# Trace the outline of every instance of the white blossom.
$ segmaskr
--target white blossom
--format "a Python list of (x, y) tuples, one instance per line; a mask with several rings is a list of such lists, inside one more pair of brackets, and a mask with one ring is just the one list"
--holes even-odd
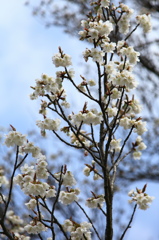
[(143, 133), (147, 131), (146, 124), (146, 122), (144, 122), (141, 120), (135, 122), (135, 127), (134, 132), (137, 132), (138, 135), (142, 135)]
[(85, 176), (89, 176), (90, 174), (91, 169), (90, 168), (86, 166), (83, 170), (83, 172)]
[(48, 171), (47, 170), (47, 165), (48, 165), (47, 163), (44, 155), (43, 155), (39, 157), (37, 161), (36, 168), (36, 174), (37, 178), (42, 179), (47, 179), (49, 175)]
[(132, 198), (133, 199), (129, 200), (129, 203), (135, 202), (137, 203), (139, 208), (143, 210), (146, 210), (152, 202), (154, 198), (155, 197), (152, 197), (145, 193), (140, 190), (134, 191), (135, 190), (131, 190), (128, 194), (128, 196)]
[(73, 78), (75, 76), (75, 72), (73, 68), (69, 68), (71, 69), (68, 69), (68, 73), (71, 78)]
[(111, 96), (112, 99), (117, 99), (121, 97), (121, 92), (116, 88), (112, 88), (114, 89), (110, 92), (112, 93)]
[(119, 32), (125, 34), (127, 34), (129, 31), (130, 23), (129, 16), (125, 15), (123, 15), (120, 19), (120, 20), (118, 24), (119, 28)]
[(53, 63), (56, 67), (63, 66), (61, 67), (66, 67), (72, 65), (71, 57), (69, 55), (65, 54), (64, 53), (62, 57), (61, 54), (62, 53), (59, 53), (55, 54), (52, 58)]
[(117, 52), (118, 54), (125, 45), (127, 43), (123, 40), (119, 41), (117, 43)]
[(13, 223), (14, 224), (18, 225), (19, 224), (23, 224), (24, 221), (18, 216), (14, 214), (15, 213), (11, 210), (7, 211), (6, 215), (7, 219)]
[(86, 50), (82, 53), (85, 60), (87, 62), (89, 57), (91, 57), (91, 52), (87, 47)]
[(119, 152), (121, 150), (120, 143), (122, 139), (112, 139), (110, 142), (110, 144), (111, 148), (117, 152)]
[(78, 126), (81, 124), (82, 121), (85, 124), (89, 124), (87, 125), (91, 124), (95, 125), (100, 124), (103, 118), (102, 115), (102, 113), (97, 111), (96, 109), (92, 109), (90, 110), (85, 113), (79, 112), (78, 114), (74, 114), (70, 115), (71, 118), (73, 123)]
[[(22, 235), (14, 231), (14, 235), (15, 239), (22, 240), (29, 240), (32, 239), (28, 236)], [(22, 230), (23, 230), (23, 229), (22, 228)]]
[(37, 167), (36, 172), (36, 174), (37, 178), (44, 179), (48, 179), (49, 174), (46, 168)]
[(98, 29), (100, 35), (108, 36), (113, 29), (113, 27), (112, 23), (108, 20), (103, 22), (101, 19), (98, 23), (97, 29)]
[(141, 142), (138, 146), (138, 150), (145, 150), (147, 147), (145, 143), (143, 142)]
[(95, 172), (94, 173), (93, 180), (96, 180), (94, 181), (101, 179), (101, 176)]
[(11, 131), (5, 136), (5, 140), (4, 144), (9, 147), (11, 146), (18, 145), (16, 146), (21, 146), (25, 144), (27, 142), (26, 135), (21, 134), (20, 132), (15, 131)]
[(90, 21), (89, 23), (89, 27), (87, 28), (88, 30), (88, 36), (92, 38), (90, 39), (93, 39), (97, 40), (100, 36), (104, 36), (107, 40), (107, 37), (113, 29), (113, 27), (112, 23), (108, 20), (103, 22), (104, 21), (100, 20), (98, 21)]
[(119, 125), (124, 127), (124, 129), (130, 129), (135, 123), (136, 122), (127, 117), (124, 117), (120, 119)]
[(132, 89), (136, 88), (138, 84), (134, 77), (132, 73), (127, 70), (122, 70), (124, 71), (119, 72), (118, 71), (112, 80), (115, 85), (123, 86), (125, 85), (128, 89)]
[(34, 182), (24, 183), (23, 187), (22, 191), (23, 190), (26, 195), (32, 195), (36, 196), (41, 195), (39, 196), (44, 197), (46, 194), (46, 189), (47, 191), (50, 187), (47, 183), (43, 182), (41, 182), (37, 181), (39, 182)]
[(80, 40), (82, 40), (86, 38), (87, 36), (87, 31), (85, 29), (84, 31), (80, 31), (77, 33), (81, 36)]
[(8, 178), (7, 180), (6, 176), (0, 174), (0, 188), (2, 185), (6, 185), (6, 187), (9, 183)]
[(109, 61), (109, 63), (107, 63), (106, 67), (105, 65), (105, 72), (108, 74), (116, 74), (116, 70), (115, 69), (116, 65), (115, 65), (114, 61)]
[(66, 101), (63, 101), (61, 104), (61, 106), (64, 106), (66, 108), (70, 108), (70, 103)]
[(67, 171), (66, 174), (64, 174), (62, 178), (63, 180), (63, 185), (66, 186), (71, 186), (76, 185), (76, 181), (71, 171)]
[(124, 69), (130, 72), (134, 71), (133, 70), (133, 68), (135, 64), (130, 64), (129, 60), (128, 59), (127, 57), (126, 61), (122, 61), (118, 63), (116, 67), (117, 67), (117, 70), (122, 71)]
[(116, 43), (110, 42), (109, 44), (108, 42), (103, 40), (102, 42), (103, 42), (101, 45), (102, 49), (104, 52), (108, 52), (113, 53), (114, 49), (115, 51)]
[(138, 145), (143, 141), (142, 137), (140, 136), (139, 135), (136, 139), (135, 143)]
[(40, 153), (40, 148), (36, 146), (34, 146), (34, 143), (30, 142), (29, 142), (25, 144), (21, 147), (20, 146), (20, 150), (18, 150), (22, 153), (32, 153), (33, 158), (34, 157), (37, 157)]
[(49, 118), (45, 118), (44, 121), (38, 120), (36, 123), (37, 126), (43, 130), (47, 129), (50, 130), (57, 131), (59, 128), (61, 121), (60, 119), (56, 119), (54, 120)]
[(106, 109), (108, 116), (108, 117), (112, 117), (116, 116), (117, 112), (118, 112), (118, 108), (114, 107), (110, 108), (111, 107), (107, 108), (107, 111)]
[[(90, 14), (87, 20), (82, 20), (81, 25), (84, 29), (79, 32), (81, 41), (85, 39), (93, 43), (93, 48), (87, 49), (83, 52), (83, 56), (86, 62), (90, 57), (94, 62), (98, 69), (98, 74), (97, 99), (93, 94), (93, 90), (89, 91), (90, 86), (96, 86), (96, 81), (91, 79), (87, 81), (83, 76), (82, 82), (77, 84), (73, 80), (75, 73), (73, 69), (67, 70), (65, 68), (73, 64), (70, 55), (64, 54), (59, 47), (59, 52), (52, 57), (53, 64), (57, 67), (64, 67), (64, 71), (57, 71), (55, 78), (42, 74), (41, 78), (36, 80), (36, 86), (32, 87), (33, 93), (29, 96), (33, 100), (39, 97), (45, 98), (46, 101), (41, 101), (39, 113), (43, 115), (44, 121), (38, 120), (36, 124), (41, 130), (43, 136), (46, 130), (58, 131), (61, 123), (61, 119), (52, 119), (47, 117), (47, 109), (49, 108), (66, 121), (67, 125), (60, 130), (66, 133), (69, 140), (68, 145), (85, 149), (84, 156), (94, 153), (94, 159), (91, 165), (85, 164), (86, 166), (83, 170), (84, 175), (88, 177), (92, 171), (94, 181), (103, 177), (97, 170), (100, 164), (101, 168), (106, 164), (100, 163), (101, 147), (109, 154), (108, 159), (109, 166), (108, 177), (112, 178), (112, 188), (116, 173), (115, 165), (127, 155), (122, 151), (126, 143), (132, 130), (138, 135), (140, 135), (147, 131), (146, 123), (135, 115), (140, 113), (142, 108), (138, 101), (133, 97), (129, 100), (129, 93), (131, 89), (135, 89), (138, 84), (132, 72), (135, 65), (139, 60), (140, 53), (134, 50), (133, 46), (128, 46), (127, 40), (135, 29), (126, 36), (125, 40), (119, 41), (111, 42), (112, 36), (124, 34), (128, 34), (130, 27), (130, 18), (134, 11), (121, 2), (117, 8), (112, 4), (108, 11), (110, 0), (100, 0), (93, 3), (97, 9), (97, 16)], [(20, 146), (19, 153), (31, 153), (33, 157), (38, 159), (35, 163), (22, 165), (23, 160), (18, 159), (17, 165), (22, 173), (14, 177), (14, 184), (18, 184), (22, 190), (31, 199), (24, 205), (37, 216), (32, 217), (32, 221), (21, 229), (29, 234), (37, 234), (48, 230), (43, 223), (51, 223), (41, 215), (41, 210), (48, 207), (44, 200), (58, 196), (52, 208), (54, 208), (57, 199), (61, 204), (68, 205), (78, 200), (80, 189), (71, 187), (77, 184), (72, 172), (67, 170), (66, 165), (59, 173), (51, 174), (60, 187), (57, 192), (56, 188), (45, 181), (49, 176), (48, 164), (45, 157), (41, 152), (40, 148), (27, 141), (26, 136), (16, 131), (12, 131), (5, 137), (5, 143), (8, 147), (16, 145)], [(63, 87), (63, 82), (65, 78), (69, 80), (79, 92), (83, 91), (83, 96), (93, 100), (94, 104), (94, 109), (87, 110), (87, 104), (84, 105), (83, 109), (75, 114), (65, 115), (65, 109), (70, 107), (69, 101), (67, 102), (65, 89)], [(90, 230), (92, 224), (85, 222), (77, 223), (70, 218), (65, 220), (64, 224), (60, 226), (65, 231), (70, 233), (67, 239), (76, 240), (91, 240), (91, 234)], [(131, 198), (130, 203), (135, 202), (139, 208), (144, 210), (148, 208), (154, 198), (145, 193), (145, 186), (142, 190), (131, 190), (128, 194)], [(140, 136), (132, 144), (131, 150), (133, 159), (138, 160), (141, 158), (142, 152), (147, 147)], [(91, 208), (102, 208), (105, 202), (105, 198), (110, 196), (96, 195), (92, 192), (93, 197), (87, 199), (85, 205)], [(151, 30), (150, 15), (143, 14), (136, 17), (137, 21), (146, 33)], [(6, 211), (6, 219), (14, 225), (24, 224), (23, 220), (12, 211)], [(121, 145), (122, 139), (118, 139), (118, 125), (128, 130), (129, 134)], [(24, 240), (29, 240), (31, 237), (26, 237), (15, 232), (12, 228), (13, 238)], [(8, 184), (8, 180), (0, 173), (0, 188), (2, 184)], [(7, 197), (1, 194), (0, 197), (0, 203), (4, 204)], [(94, 132), (95, 128), (100, 129), (99, 135)], [(101, 15), (105, 12), (110, 14), (106, 14), (107, 20)], [(53, 238), (48, 235), (45, 239), (50, 240)], [(112, 30), (114, 25), (116, 29), (112, 35)], [(106, 140), (110, 146), (105, 148)], [(92, 125), (101, 125), (94, 128)], [(115, 159), (117, 151), (119, 156)], [(65, 185), (65, 191), (61, 190)], [(103, 90), (100, 86), (104, 86)], [(121, 129), (119, 126), (119, 133)]]
[(78, 199), (77, 195), (81, 192), (80, 191), (79, 189), (72, 189), (68, 192), (64, 191), (61, 191), (59, 196), (59, 200), (62, 204), (67, 205), (73, 202), (73, 201), (77, 201)]
[(37, 223), (36, 221), (36, 225), (33, 221), (31, 223), (26, 225), (24, 228), (25, 231), (27, 231), (27, 233), (32, 234), (37, 234), (43, 231), (46, 231), (47, 229), (42, 223), (38, 221)]
[(95, 86), (96, 84), (96, 82), (95, 81), (91, 79), (92, 80), (88, 80), (88, 85), (91, 86)]
[(74, 223), (68, 219), (67, 218), (64, 222), (63, 226), (62, 226), (64, 230), (64, 231), (69, 232), (71, 232), (75, 230), (75, 229), (74, 225), (73, 227)]
[(103, 51), (100, 51), (96, 48), (92, 48), (91, 51), (91, 55), (94, 62), (99, 62), (97, 63), (102, 64), (103, 63), (103, 59), (104, 53)]
[(89, 23), (85, 20), (81, 20), (81, 26), (84, 28), (88, 28), (89, 27)]
[(140, 24), (144, 31), (146, 33), (150, 31), (151, 31), (152, 28), (151, 23), (151, 18), (150, 14), (144, 14), (142, 15), (138, 15), (136, 18), (138, 23)]
[(133, 154), (133, 158), (136, 160), (140, 160), (142, 153), (139, 151), (134, 151)]
[(101, 7), (103, 7), (108, 8), (110, 3), (110, 0), (101, 0), (100, 5), (101, 3)]
[(142, 108), (142, 106), (140, 105), (138, 100), (134, 99), (130, 102), (132, 103), (129, 105), (129, 113), (133, 113), (137, 114), (141, 112)]
[[(30, 97), (32, 100), (36, 99), (40, 96), (43, 96), (49, 93), (52, 100), (53, 101), (59, 97), (59, 93), (64, 99), (66, 97), (66, 93), (64, 89), (62, 87), (62, 80), (61, 76), (62, 72), (60, 71), (58, 72), (56, 72), (56, 78), (51, 77), (45, 74), (43, 74), (41, 75), (41, 79), (36, 79), (36, 86), (31, 88), (35, 91), (30, 95)], [(41, 106), (40, 112), (41, 114), (46, 113), (46, 108), (48, 104), (46, 101), (42, 101)]]
[(93, 39), (97, 40), (99, 37), (99, 31), (95, 29), (89, 29), (89, 35), (91, 38), (92, 39)]
[(30, 167), (29, 165), (25, 163), (23, 166), (22, 165), (20, 169), (23, 174), (26, 174), (32, 176), (36, 173), (35, 172), (34, 166), (31, 165)]
[(45, 196), (47, 198), (51, 198), (56, 196), (56, 192), (55, 187), (51, 187), (50, 189), (46, 191)]
[(134, 50), (132, 46), (128, 46), (130, 47), (122, 47), (124, 48), (120, 49), (120, 52), (121, 54), (126, 56), (129, 60), (130, 64), (131, 64), (135, 65), (138, 61), (139, 63), (139, 58), (138, 58), (140, 55), (140, 53)]
[(63, 227), (64, 231), (72, 233), (71, 234), (71, 239), (74, 240), (83, 240), (88, 239), (86, 240), (91, 240), (91, 232), (88, 230), (93, 226), (89, 223), (85, 222), (80, 223), (80, 224), (73, 221), (71, 221), (67, 219), (66, 219), (63, 225)]
[(119, 32), (125, 34), (127, 34), (129, 32), (130, 22), (130, 18), (134, 11), (132, 10), (134, 9), (131, 9), (126, 5), (122, 3), (120, 3), (120, 7), (123, 13), (118, 24), (119, 26)]
[(62, 184), (63, 185), (67, 187), (70, 186), (70, 187), (74, 185), (76, 185), (76, 181), (71, 171), (67, 171), (64, 175), (64, 173), (61, 174), (61, 172), (55, 173), (54, 175), (59, 181), (61, 176)]
[(141, 137), (142, 136), (139, 136), (136, 138), (135, 145), (137, 149), (137, 150), (141, 151), (146, 149), (147, 147), (145, 143), (143, 141)]
[(120, 7), (122, 11), (126, 12), (126, 13), (131, 15), (133, 13), (133, 9), (130, 8), (126, 5), (122, 3), (120, 3)]
[(85, 205), (89, 207), (90, 208), (96, 208), (100, 206), (101, 207), (102, 207), (104, 202), (105, 202), (104, 195), (100, 195), (95, 197), (89, 198), (87, 199)]
[(28, 203), (25, 203), (25, 205), (26, 205), (28, 209), (34, 209), (35, 208), (37, 203), (35, 199), (31, 198), (33, 199), (30, 199)]

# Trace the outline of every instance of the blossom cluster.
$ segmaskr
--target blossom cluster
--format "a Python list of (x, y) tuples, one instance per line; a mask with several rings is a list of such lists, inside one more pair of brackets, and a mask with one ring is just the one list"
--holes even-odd
[(59, 128), (61, 122), (60, 119), (56, 119), (54, 120), (49, 118), (45, 118), (44, 121), (38, 120), (36, 124), (37, 124), (37, 125), (40, 129), (45, 130), (45, 129), (57, 131)]
[(63, 185), (67, 187), (70, 187), (74, 185), (76, 185), (76, 181), (71, 171), (67, 171), (63, 173), (59, 172), (54, 174), (54, 177), (58, 180), (60, 180), (61, 178), (62, 184)]
[(26, 231), (30, 234), (37, 234), (43, 231), (45, 231), (48, 229), (40, 222), (39, 221), (35, 223), (33, 220), (32, 222), (29, 223), (31, 224), (27, 224), (24, 228), (25, 232)]
[(103, 23), (103, 20), (91, 22), (84, 20), (82, 20), (81, 23), (82, 27), (86, 30), (82, 31), (80, 31), (79, 34), (81, 37), (81, 39), (87, 38), (88, 36), (91, 41), (95, 39), (96, 40), (98, 40), (100, 36), (106, 39), (107, 39), (107, 37), (113, 29), (113, 26), (111, 22), (109, 21), (104, 21)]
[(35, 91), (30, 95), (30, 97), (32, 100), (37, 98), (39, 96), (43, 96), (49, 92), (52, 92), (52, 100), (56, 99), (59, 93), (63, 91), (62, 87), (61, 78), (56, 77), (55, 79), (46, 75), (47, 74), (42, 74), (41, 79), (37, 79), (36, 82), (36, 86), (31, 88)]
[[(105, 104), (108, 106), (106, 112), (109, 118), (120, 116), (120, 113), (118, 107), (114, 101), (116, 99), (120, 99), (122, 95), (122, 90), (125, 89), (125, 91), (130, 92), (130, 90), (136, 88), (138, 84), (133, 74), (132, 75), (133, 68), (139, 60), (140, 52), (135, 51), (133, 47), (128, 45), (127, 41), (119, 41), (115, 43), (110, 42), (109, 34), (113, 31), (113, 26), (115, 23), (112, 18), (104, 23), (108, 26), (107, 32), (101, 31), (101, 27), (103, 24), (102, 20), (98, 20), (101, 16), (100, 12), (95, 22), (95, 19), (90, 17), (86, 20), (81, 22), (81, 26), (85, 29), (79, 32), (82, 40), (94, 41), (98, 43), (95, 48), (89, 49), (87, 48), (83, 53), (84, 59), (87, 61), (89, 57), (94, 61), (103, 66), (107, 75), (107, 83), (108, 95), (105, 100)], [(123, 100), (121, 106), (122, 112), (122, 116), (119, 121), (119, 125), (125, 129), (129, 129), (134, 128), (134, 132), (140, 135), (147, 131), (146, 124), (141, 119), (135, 118), (135, 115), (141, 112), (141, 106), (138, 100), (133, 97), (132, 100)], [(130, 24), (128, 20), (134, 11), (124, 4), (120, 2), (119, 7), (122, 13), (122, 17), (118, 19), (119, 32), (126, 34), (129, 30)], [(104, 56), (109, 53), (116, 54), (121, 57), (120, 61), (113, 60), (104, 62)], [(77, 124), (79, 118), (80, 119), (79, 125), (84, 119), (80, 118), (82, 116), (82, 112), (81, 112), (73, 117)], [(107, 1), (105, 6), (108, 7), (110, 1)], [(103, 3), (101, 1), (101, 7), (103, 7)]]
[[(30, 99), (33, 100), (38, 99), (36, 98), (41, 97), (48, 96), (48, 101), (42, 101), (41, 104), (41, 108), (39, 111), (39, 113), (46, 117), (47, 113), (47, 107), (51, 104), (56, 104), (56, 101), (62, 101), (61, 104), (63, 106), (68, 109), (70, 105), (69, 104), (66, 100), (66, 92), (62, 86), (64, 72), (58, 71), (56, 73), (56, 77), (54, 78), (49, 76), (45, 74), (42, 74), (41, 79), (37, 79), (36, 82), (36, 86), (32, 87), (30, 87), (34, 90), (32, 94), (30, 94)], [(68, 72), (70, 76), (72, 76), (74, 75), (74, 71), (70, 69)]]
[(130, 8), (126, 5), (122, 3), (119, 4), (121, 5), (119, 5), (122, 12), (123, 13), (118, 23), (119, 28), (119, 32), (123, 34), (127, 34), (129, 32), (130, 24), (130, 18), (132, 15), (134, 11), (134, 10)]
[(77, 195), (81, 192), (80, 191), (77, 187), (76, 189), (70, 189), (66, 191), (61, 191), (59, 196), (59, 200), (62, 204), (66, 205), (70, 204), (74, 201), (77, 201), (78, 199)]
[(101, 179), (101, 175), (100, 177), (98, 170), (95, 168), (95, 162), (96, 161), (92, 160), (92, 165), (86, 164), (85, 163), (86, 166), (83, 170), (83, 174), (88, 177), (89, 175), (90, 177), (90, 173), (93, 172), (93, 180), (97, 180)]
[(104, 195), (97, 195), (99, 196), (95, 196), (91, 198), (88, 198), (86, 201), (86, 206), (88, 206), (90, 208), (95, 208), (100, 207), (101, 208), (102, 207), (104, 202), (105, 202)]
[(75, 222), (68, 219), (66, 219), (63, 225), (63, 229), (67, 232), (70, 232), (71, 236), (71, 239), (74, 240), (85, 240), (83, 239), (91, 240), (91, 232), (89, 231), (92, 226), (90, 223), (84, 222), (80, 223), (80, 224)]
[(14, 145), (21, 146), (26, 142), (27, 142), (26, 135), (23, 135), (22, 133), (15, 131), (10, 131), (5, 137), (5, 141), (4, 143), (7, 147), (14, 146)]
[(61, 181), (61, 184), (65, 186), (66, 188), (66, 190), (64, 191), (60, 191), (59, 197), (59, 201), (63, 204), (66, 205), (70, 204), (74, 201), (77, 201), (78, 199), (77, 195), (79, 195), (80, 191), (78, 188), (68, 188), (73, 186), (76, 185), (76, 181), (71, 171), (67, 171), (65, 172), (59, 172), (54, 174), (54, 177), (58, 180), (56, 181)]
[(128, 196), (132, 198), (133, 199), (129, 200), (129, 203), (136, 202), (136, 203), (140, 209), (145, 210), (148, 208), (149, 208), (149, 206), (152, 202), (154, 198), (155, 197), (150, 196), (141, 190), (137, 189), (137, 191), (131, 190), (128, 194)]
[(139, 160), (141, 158), (142, 152), (141, 151), (146, 149), (147, 147), (143, 141), (141, 137), (142, 136), (138, 136), (134, 145), (134, 149), (133, 156), (134, 159)]
[[(111, 34), (117, 24), (119, 28), (119, 32), (124, 34), (128, 33), (130, 25), (130, 18), (134, 11), (121, 2), (118, 7), (114, 7), (113, 11), (118, 9), (118, 13), (115, 20), (111, 15), (105, 20), (102, 13), (102, 8), (111, 9), (110, 1), (100, 1), (99, 7), (97, 11), (97, 16), (88, 15), (88, 19), (80, 22), (84, 30), (80, 31), (79, 34), (82, 40), (86, 39), (90, 42), (94, 43), (94, 47), (90, 49), (87, 48), (83, 53), (83, 56), (86, 61), (90, 58), (99, 65), (104, 68), (104, 73), (106, 76), (107, 82), (106, 86), (107, 92), (101, 96), (106, 116), (110, 119), (117, 119), (115, 120), (122, 128), (131, 130), (133, 128), (136, 133), (140, 135), (147, 131), (146, 125), (147, 124), (140, 119), (135, 115), (140, 113), (142, 108), (138, 100), (130, 96), (129, 92), (137, 87), (138, 83), (133, 74), (133, 69), (139, 60), (140, 53), (134, 50), (133, 46), (129, 46), (128, 41), (122, 40), (116, 41), (116, 43), (111, 41)], [(37, 125), (41, 128), (41, 134), (45, 136), (45, 129), (49, 130), (58, 131), (61, 121), (60, 119), (51, 119), (46, 116), (47, 112), (46, 109), (54, 106), (54, 111), (65, 120), (68, 118), (69, 127), (62, 128), (61, 131), (66, 132), (72, 144), (80, 147), (82, 146), (91, 147), (92, 145), (88, 138), (83, 136), (88, 134), (82, 128), (77, 137), (75, 132), (70, 131), (71, 127), (80, 127), (84, 125), (100, 125), (105, 118), (103, 110), (101, 111), (96, 108), (90, 109), (84, 109), (78, 113), (72, 113), (68, 116), (64, 116), (64, 112), (61, 108), (62, 106), (69, 107), (69, 104), (66, 100), (66, 93), (63, 87), (63, 82), (65, 78), (73, 82), (74, 71), (66, 69), (72, 64), (70, 55), (65, 54), (59, 47), (59, 53), (55, 54), (52, 59), (55, 67), (64, 67), (64, 71), (60, 71), (56, 72), (56, 78), (49, 77), (45, 74), (43, 74), (41, 79), (36, 81), (36, 86), (31, 88), (35, 89), (30, 99), (33, 99), (45, 96), (49, 101), (42, 101), (41, 108), (39, 112), (43, 114), (44, 120), (37, 121)], [(82, 76), (84, 80), (79, 86), (74, 85), (80, 92), (87, 92), (88, 88), (84, 88), (88, 84)], [(121, 148), (120, 146), (113, 148), (111, 142), (110, 146), (110, 150), (114, 149), (117, 153)], [(105, 60), (106, 54), (111, 54), (110, 60)], [(56, 108), (60, 100), (61, 102), (60, 111)], [(119, 100), (121, 102), (119, 108)]]
[(40, 150), (41, 151), (39, 147), (35, 146), (33, 142), (27, 142), (21, 146), (19, 151), (23, 154), (24, 153), (31, 153), (32, 155), (32, 157), (36, 157), (40, 154)]
[(77, 114), (72, 114), (69, 116), (73, 124), (77, 125), (78, 127), (81, 123), (90, 125), (91, 124), (96, 125), (100, 124), (103, 118), (102, 115), (102, 113), (97, 111), (96, 109), (90, 109), (92, 110), (88, 110), (85, 112), (80, 112)]
[(138, 22), (142, 27), (144, 32), (146, 33), (151, 31), (152, 28), (151, 23), (151, 16), (148, 14), (142, 14), (144, 15), (140, 15), (136, 17), (136, 18)]
[(15, 214), (13, 210), (8, 210), (6, 213), (6, 218), (8, 223), (12, 226), (11, 228), (12, 234), (13, 232), (14, 239), (25, 240), (29, 240), (31, 239), (30, 236), (27, 236), (23, 234), (24, 232), (24, 228), (25, 224), (23, 219), (17, 215)]
[(53, 64), (57, 67), (61, 66), (63, 67), (67, 67), (71, 65), (72, 65), (71, 58), (69, 55), (60, 53), (55, 54), (52, 58)]
[(20, 168), (22, 173), (23, 174), (19, 174), (14, 178), (14, 182), (20, 186), (23, 192), (27, 195), (39, 196), (44, 197), (55, 197), (56, 193), (56, 190), (51, 186), (45, 182), (39, 180), (42, 179), (47, 179), (49, 174), (48, 174), (46, 166), (48, 165), (42, 156), (42, 160), (39, 156), (36, 167), (34, 165), (30, 166), (27, 165), (29, 164), (26, 164)]

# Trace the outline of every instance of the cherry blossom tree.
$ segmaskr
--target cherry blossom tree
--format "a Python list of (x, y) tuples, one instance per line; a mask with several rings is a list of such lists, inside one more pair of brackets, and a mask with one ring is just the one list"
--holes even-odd
[[(134, 1), (123, 0), (122, 2), (133, 7), (138, 14), (145, 14), (152, 13), (153, 31), (151, 35), (141, 34), (141, 32), (136, 31), (129, 37), (129, 44), (133, 46), (136, 50), (140, 52), (140, 61), (134, 70), (134, 73), (140, 83), (140, 84), (136, 90), (137, 95), (144, 107), (143, 119), (146, 120), (150, 130), (147, 134), (145, 141), (146, 144), (149, 144), (149, 149), (147, 149), (146, 154), (142, 154), (142, 164), (133, 163), (130, 168), (127, 165), (125, 169), (119, 167), (120, 169), (120, 181), (129, 183), (133, 181), (145, 180), (158, 181), (158, 157), (157, 153), (159, 149), (159, 141), (157, 141), (159, 132), (158, 116), (156, 113), (156, 109), (158, 109), (158, 97), (159, 89), (158, 78), (159, 74), (158, 67), (158, 44), (159, 40), (157, 35), (158, 29), (158, 12), (159, 6), (158, 1), (148, 0), (143, 1), (141, 0), (132, 0)], [(57, 3), (55, 0), (43, 0), (38, 2), (38, 4), (30, 0), (26, 1), (26, 5), (30, 7), (34, 16), (38, 17), (41, 21), (41, 23), (46, 25), (47, 27), (58, 26), (63, 28), (65, 32), (76, 37), (78, 36), (77, 32), (81, 30), (80, 20), (84, 19), (85, 15), (89, 13), (90, 9), (90, 0), (80, 1), (82, 0), (65, 0)], [(110, 3), (118, 4), (119, 1), (111, 0)], [(118, 30), (118, 38), (122, 39), (121, 33)], [(112, 36), (112, 40), (115, 41), (116, 34)], [(149, 160), (151, 158), (151, 163)], [(132, 168), (134, 169), (132, 173)]]
[[(10, 177), (6, 178), (5, 172), (1, 170), (1, 182), (2, 190), (0, 194), (1, 213), (0, 218), (0, 233), (3, 239), (21, 239), (28, 240), (33, 238), (38, 239), (70, 239), (74, 240), (113, 239), (115, 226), (113, 222), (115, 211), (113, 202), (116, 184), (118, 180), (119, 168), (130, 156), (133, 161), (140, 161), (142, 153), (147, 147), (144, 141), (144, 134), (147, 130), (146, 123), (141, 116), (142, 108), (134, 92), (138, 85), (133, 72), (136, 65), (139, 61), (140, 53), (135, 50), (133, 46), (129, 45), (129, 39), (139, 27), (146, 33), (151, 30), (151, 16), (146, 14), (138, 15), (131, 24), (133, 16), (133, 9), (122, 3), (117, 6), (112, 5), (109, 0), (100, 0), (91, 4), (91, 11), (81, 23), (82, 30), (79, 32), (80, 40), (89, 42), (91, 47), (84, 50), (83, 55), (84, 62), (92, 61), (94, 65), (93, 70), (97, 75), (93, 80), (81, 75), (77, 82), (75, 70), (70, 67), (73, 65), (71, 55), (65, 54), (60, 46), (58, 52), (51, 58), (54, 66), (62, 70), (56, 71), (55, 78), (44, 73), (35, 82), (35, 86), (31, 86), (33, 91), (30, 96), (31, 100), (41, 100), (39, 112), (43, 120), (37, 120), (36, 124), (40, 129), (43, 138), (48, 130), (61, 142), (67, 146), (83, 153), (83, 161), (78, 161), (79, 169), (83, 168), (83, 173), (86, 178), (93, 177), (91, 181), (99, 189), (94, 192), (94, 188), (87, 190), (88, 197), (82, 192), (83, 188), (79, 186), (71, 166), (63, 162), (58, 172), (51, 171), (46, 157), (42, 150), (29, 140), (27, 136), (19, 132), (11, 124), (11, 130), (5, 137), (4, 144), (8, 147), (16, 147), (15, 160), (10, 166), (11, 170)], [(146, 210), (155, 198), (150, 196), (146, 192), (146, 183), (142, 189), (130, 190), (128, 194), (130, 198), (129, 203), (133, 205), (132, 214), (125, 228), (121, 231), (119, 239), (124, 239), (127, 232), (131, 225), (136, 209)], [(71, 85), (75, 96), (82, 96), (81, 108), (73, 111), (65, 87), (65, 82)], [(21, 218), (21, 213), (15, 213), (12, 203), (13, 192), (19, 199), (22, 194), (28, 196), (23, 209), (25, 217)], [(102, 220), (103, 227), (99, 228), (91, 217), (91, 212), (95, 209)], [(61, 211), (69, 206), (74, 204), (72, 211), (63, 219), (58, 210), (59, 203)], [(74, 212), (83, 213), (83, 217), (76, 216)], [(14, 191), (17, 185), (21, 191)]]

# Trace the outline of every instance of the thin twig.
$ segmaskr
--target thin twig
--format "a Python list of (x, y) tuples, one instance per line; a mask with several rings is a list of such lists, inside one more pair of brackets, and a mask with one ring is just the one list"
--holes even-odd
[(3, 214), (1, 221), (4, 221), (6, 214), (7, 211), (11, 200), (12, 194), (13, 185), (13, 181), (15, 173), (17, 166), (18, 158), (19, 150), (19, 146), (17, 146), (16, 155), (16, 157), (13, 170), (10, 180), (10, 184), (8, 196), (8, 200), (7, 200)]
[(137, 206), (137, 204), (135, 204), (132, 215), (128, 224), (121, 237), (119, 240), (122, 240), (124, 237), (128, 229), (131, 228), (130, 224), (132, 223), (134, 216)]
[(140, 24), (137, 24), (137, 25), (127, 36), (124, 40), (125, 41), (131, 36), (133, 32), (137, 29)]

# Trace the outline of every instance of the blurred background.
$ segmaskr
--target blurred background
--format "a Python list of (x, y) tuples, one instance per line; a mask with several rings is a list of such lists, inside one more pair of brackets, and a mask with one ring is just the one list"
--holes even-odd
[[(26, 3), (22, 1), (12, 1), (6, 0), (1, 3), (0, 26), (1, 39), (0, 50), (0, 110), (1, 114), (0, 121), (0, 125), (8, 130), (10, 123), (19, 131), (25, 134), (29, 131), (35, 130), (39, 132), (34, 122), (40, 118), (38, 112), (39, 106), (38, 102), (29, 100), (29, 95), (32, 91), (29, 86), (34, 86), (35, 79), (40, 77), (43, 72), (53, 77), (56, 70), (52, 63), (51, 59), (53, 54), (58, 52), (58, 47), (61, 46), (64, 52), (72, 56), (74, 68), (78, 75), (87, 71), (80, 63), (81, 54), (87, 44), (78, 40), (78, 33), (79, 21), (88, 10), (88, 1), (31, 1)], [(158, 221), (159, 221), (159, 165), (158, 156), (159, 152), (158, 143), (158, 134), (159, 130), (158, 125), (159, 112), (158, 105), (158, 90), (159, 83), (158, 60), (159, 49), (158, 42), (159, 30), (158, 32), (159, 21), (158, 17), (159, 5), (158, 1), (134, 1), (130, 4), (137, 4), (136, 14), (139, 8), (143, 12), (151, 12), (153, 18), (154, 26), (153, 32), (149, 34), (147, 38), (138, 36), (132, 40), (139, 52), (141, 49), (141, 64), (136, 70), (136, 75), (140, 82), (138, 95), (145, 107), (145, 119), (148, 120), (150, 132), (147, 136), (147, 145), (149, 145), (149, 149), (145, 154), (141, 162), (135, 165), (127, 171), (126, 175), (121, 177), (121, 183), (124, 187), (123, 180), (127, 179), (127, 189), (130, 190), (135, 187), (142, 188), (145, 183), (148, 183), (147, 191), (150, 196), (156, 196), (151, 208), (145, 211), (138, 210), (136, 214), (131, 228), (126, 235), (125, 240), (143, 239), (146, 240), (155, 240), (159, 239)], [(123, 195), (115, 198), (115, 205), (117, 208), (125, 204), (124, 210), (127, 211), (127, 196)], [(5, 154), (3, 146), (0, 147), (1, 153)], [(121, 217), (123, 218), (122, 212)]]

